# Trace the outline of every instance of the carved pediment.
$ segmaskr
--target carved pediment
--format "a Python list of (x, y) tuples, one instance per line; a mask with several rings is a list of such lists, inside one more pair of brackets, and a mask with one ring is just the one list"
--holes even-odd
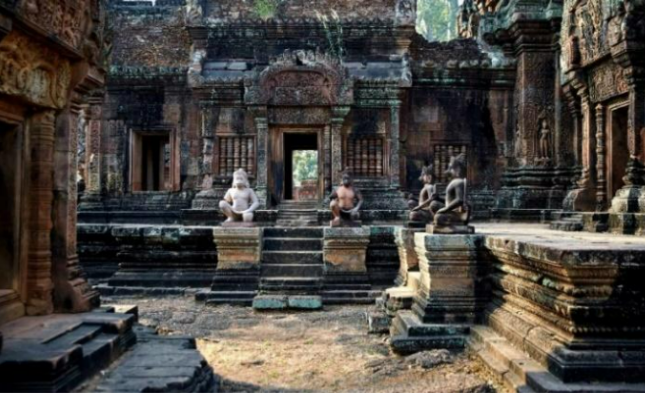
[(69, 93), (71, 78), (71, 68), (70, 63), (56, 52), (19, 33), (14, 31), (5, 38), (0, 45), (0, 93), (21, 97), (27, 101), (40, 106), (54, 108), (61, 108), (65, 106)]
[(80, 48), (86, 35), (89, 26), (91, 22), (91, 7), (95, 2), (87, 0), (20, 0), (18, 7), (21, 16), (43, 29), (62, 41), (75, 48)]
[(328, 55), (310, 51), (285, 51), (285, 53), (277, 58), (265, 69), (246, 82), (246, 95), (245, 99), (248, 104), (264, 105), (315, 106), (348, 105), (352, 100), (352, 82), (348, 75), (347, 71), (340, 61)]

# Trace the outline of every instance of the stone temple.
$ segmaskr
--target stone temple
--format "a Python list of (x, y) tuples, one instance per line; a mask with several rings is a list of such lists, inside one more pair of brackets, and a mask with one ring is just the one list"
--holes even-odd
[[(0, 0), (0, 391), (70, 391), (119, 360), (119, 364), (98, 383), (97, 391), (217, 391), (217, 370), (206, 363), (191, 337), (167, 336), (137, 322), (137, 306), (101, 305), (100, 297), (184, 295), (212, 307), (235, 305), (257, 310), (308, 311), (343, 305), (364, 305), (369, 310), (365, 330), (388, 334), (391, 351), (404, 355), (433, 348), (469, 352), (505, 390), (525, 392), (645, 391), (645, 0), (462, 0), (451, 17), (457, 37), (448, 41), (430, 41), (418, 32), (416, 0), (155, 0)], [(158, 370), (161, 364), (186, 370), (171, 377)]]

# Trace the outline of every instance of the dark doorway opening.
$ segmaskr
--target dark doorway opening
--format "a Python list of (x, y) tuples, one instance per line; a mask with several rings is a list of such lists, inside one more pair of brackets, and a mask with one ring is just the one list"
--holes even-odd
[(318, 137), (317, 133), (284, 133), (284, 169), (285, 173), (284, 182), (284, 200), (309, 201), (318, 199), (319, 175)]
[(17, 290), (18, 282), (19, 228), (21, 156), (21, 149), (20, 136), (16, 127), (0, 122), (0, 244), (0, 300), (6, 295)]
[(623, 176), (625, 176), (629, 155), (629, 151), (627, 143), (628, 123), (628, 107), (624, 106), (611, 111), (611, 119), (608, 148), (609, 150), (607, 168), (607, 193), (609, 199), (613, 198), (618, 190), (624, 186)]
[(132, 184), (133, 191), (164, 191), (170, 189), (170, 139), (169, 135), (148, 135), (135, 133), (133, 143), (133, 179)]

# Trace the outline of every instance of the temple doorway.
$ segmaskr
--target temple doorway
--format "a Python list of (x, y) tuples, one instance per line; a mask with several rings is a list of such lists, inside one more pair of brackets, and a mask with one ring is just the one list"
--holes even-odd
[(319, 197), (318, 137), (316, 133), (284, 133), (284, 151), (285, 155), (284, 164), (285, 169), (284, 190), (284, 200), (289, 200), (305, 202), (306, 201), (317, 201)]
[(271, 169), (269, 173), (269, 180), (272, 203), (275, 207), (284, 203), (294, 203), (299, 205), (318, 202), (321, 198), (323, 186), (322, 165), (322, 155), (320, 151), (321, 141), (321, 130), (312, 128), (301, 129), (285, 128), (281, 129), (277, 128), (272, 130), (271, 159)]
[[(20, 277), (20, 206), (21, 195), (20, 190), (22, 167), (21, 153), (22, 149), (21, 136), (16, 127), (9, 124), (0, 122), (0, 207), (0, 256), (0, 309), (3, 304), (16, 299), (19, 291)], [(0, 321), (4, 317), (0, 311)]]
[(132, 149), (132, 191), (166, 191), (171, 189), (170, 178), (171, 169), (170, 164), (171, 147), (169, 134), (159, 135), (151, 135), (137, 132), (133, 134)]
[(625, 176), (629, 155), (629, 151), (627, 143), (628, 125), (628, 106), (625, 105), (613, 108), (609, 107), (609, 127), (607, 149), (608, 147), (607, 174), (607, 194), (609, 199), (613, 198), (618, 190), (624, 186), (623, 176)]

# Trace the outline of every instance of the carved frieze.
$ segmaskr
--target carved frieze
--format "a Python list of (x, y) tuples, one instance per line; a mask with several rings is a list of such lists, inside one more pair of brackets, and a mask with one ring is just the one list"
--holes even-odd
[(61, 108), (65, 106), (69, 93), (71, 78), (71, 68), (70, 63), (55, 51), (13, 30), (0, 44), (0, 93), (21, 97), (36, 105), (53, 108)]
[(627, 93), (629, 90), (629, 86), (623, 74), (623, 68), (612, 62), (607, 62), (589, 71), (589, 89), (590, 97), (593, 102), (602, 102), (615, 96)]
[(310, 51), (285, 51), (285, 53), (273, 61), (268, 67), (245, 82), (246, 88), (245, 100), (247, 104), (260, 105), (291, 106), (316, 106), (343, 105), (352, 104), (352, 82), (348, 75), (346, 70), (339, 60), (326, 54)]
[(69, 45), (75, 48), (79, 48), (83, 42), (90, 23), (91, 16), (90, 7), (96, 1), (80, 0), (21, 0), (18, 7), (19, 11), (23, 17), (41, 28), (46, 30), (57, 38)]

